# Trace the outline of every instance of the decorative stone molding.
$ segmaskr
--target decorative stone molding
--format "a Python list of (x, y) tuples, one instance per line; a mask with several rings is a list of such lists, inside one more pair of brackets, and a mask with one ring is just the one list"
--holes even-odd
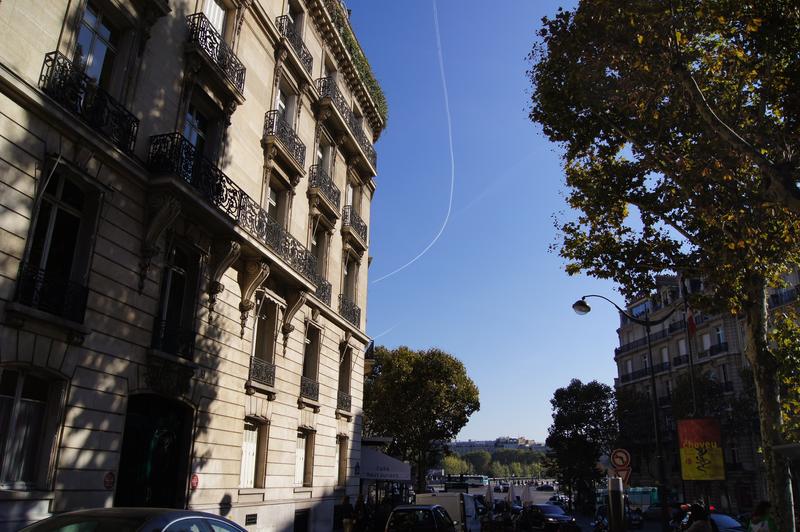
[(238, 48), (238, 43), (244, 19), (247, 12), (252, 4), (253, 0), (241, 0), (241, 1), (236, 11), (234, 26), (234, 33), (232, 37), (232, 48)]
[(224, 291), (224, 286), (220, 281), (225, 272), (239, 258), (241, 251), (241, 244), (235, 241), (223, 240), (213, 242), (209, 262), (209, 283), (208, 287), (209, 299), (209, 312), (213, 313), (217, 295)]
[(239, 270), (237, 277), (237, 281), (240, 287), (241, 297), (239, 308), (241, 315), (241, 335), (243, 338), (249, 312), (254, 308), (255, 304), (253, 300), (253, 295), (255, 291), (266, 279), (270, 272), (269, 266), (263, 259), (247, 259)]
[(153, 213), (147, 226), (142, 243), (138, 290), (141, 294), (152, 262), (152, 258), (161, 251), (158, 242), (166, 229), (172, 226), (179, 216), (181, 212), (181, 206), (180, 201), (173, 196), (165, 195), (154, 197), (149, 210)]
[(304, 291), (299, 291), (292, 294), (287, 299), (287, 307), (283, 317), (283, 324), (281, 328), (281, 331), (283, 335), (283, 353), (285, 357), (289, 335), (293, 332), (295, 328), (291, 323), (298, 310), (306, 303), (308, 296), (308, 292)]

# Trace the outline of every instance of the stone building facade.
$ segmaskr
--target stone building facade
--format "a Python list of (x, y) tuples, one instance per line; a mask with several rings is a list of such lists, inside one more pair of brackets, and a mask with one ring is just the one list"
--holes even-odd
[[(663, 453), (669, 489), (675, 499), (691, 501), (707, 496), (714, 505), (735, 512), (745, 512), (766, 495), (763, 464), (759, 453), (760, 439), (752, 376), (744, 351), (745, 337), (743, 323), (731, 315), (707, 315), (696, 311), (691, 314), (695, 328), (692, 335), (684, 308), (680, 278), (672, 276), (659, 277), (657, 292), (628, 303), (627, 312), (641, 319), (647, 312), (651, 321), (659, 321), (676, 309), (663, 323), (651, 327), (652, 362), (655, 375), (659, 425), (661, 430)], [(620, 421), (623, 429), (627, 423), (629, 441), (623, 442), (631, 450), (632, 460), (631, 482), (635, 486), (656, 486), (658, 476), (650, 399), (652, 392), (645, 327), (629, 320), (620, 313), (619, 346), (614, 352), (619, 376), (614, 380), (617, 394), (634, 393), (641, 403), (639, 414)], [(676, 417), (684, 414), (674, 411), (677, 403), (689, 405), (688, 371), (693, 372), (697, 382), (711, 383), (722, 396), (713, 402), (722, 409), (713, 416), (720, 421), (726, 476), (724, 481), (691, 482), (681, 480), (681, 475)], [(773, 290), (768, 302), (771, 309), (795, 302), (800, 278), (795, 271), (786, 278), (788, 288)], [(703, 290), (702, 282), (686, 280), (687, 291)], [(698, 397), (708, 397), (708, 390), (697, 390)], [(709, 405), (699, 403), (697, 413), (702, 413)]]
[(336, 502), (358, 491), (370, 209), (377, 171), (374, 144), (385, 123), (383, 100), (351, 29), (346, 9), (336, 0), (3, 0), (0, 5), (0, 297), (0, 530), (10, 530), (60, 511), (113, 505), (185, 507), (220, 513), (253, 530), (331, 530)]

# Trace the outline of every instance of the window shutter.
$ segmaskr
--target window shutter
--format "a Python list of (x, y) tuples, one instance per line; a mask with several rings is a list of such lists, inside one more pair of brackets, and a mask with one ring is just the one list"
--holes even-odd
[(240, 484), (242, 488), (250, 488), (254, 487), (257, 442), (258, 440), (258, 426), (252, 423), (245, 423), (242, 447), (242, 456), (241, 463)]

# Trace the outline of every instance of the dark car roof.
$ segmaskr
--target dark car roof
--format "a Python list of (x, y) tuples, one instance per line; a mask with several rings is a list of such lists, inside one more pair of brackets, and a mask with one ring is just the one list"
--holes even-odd
[(40, 529), (47, 530), (50, 523), (68, 521), (72, 519), (89, 518), (129, 519), (139, 522), (138, 527), (145, 525), (159, 525), (164, 526), (173, 520), (183, 517), (200, 517), (223, 520), (234, 525), (243, 531), (242, 527), (218, 515), (199, 511), (174, 509), (170, 508), (98, 508), (61, 513), (38, 522), (22, 530), (36, 531)]

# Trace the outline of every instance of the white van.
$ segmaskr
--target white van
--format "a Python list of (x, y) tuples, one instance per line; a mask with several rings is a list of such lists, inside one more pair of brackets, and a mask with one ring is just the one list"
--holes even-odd
[(480, 519), (478, 512), (478, 508), (479, 504), (473, 495), (465, 493), (442, 492), (440, 493), (421, 493), (416, 495), (416, 504), (423, 505), (439, 505), (446, 509), (448, 513), (456, 523), (456, 530), (463, 532), (480, 532), (481, 528)]

